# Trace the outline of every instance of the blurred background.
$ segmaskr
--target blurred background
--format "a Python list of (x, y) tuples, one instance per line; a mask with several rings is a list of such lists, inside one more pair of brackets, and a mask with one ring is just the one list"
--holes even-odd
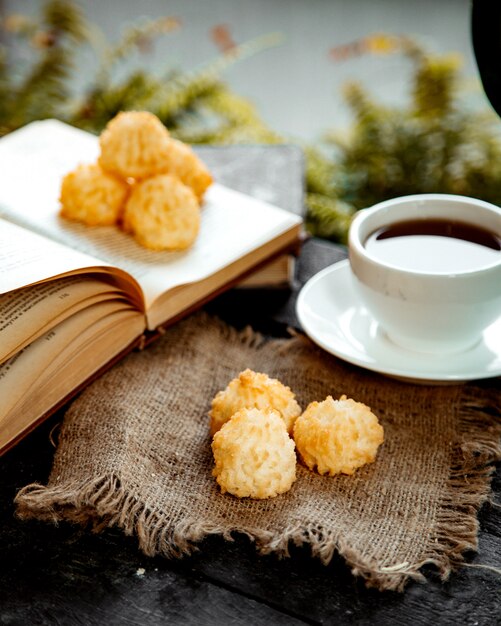
[[(363, 38), (374, 34), (411, 35), (431, 52), (460, 52), (463, 62), (463, 78), (471, 81), (469, 98), (483, 100), (484, 96), (476, 81), (477, 73), (471, 45), (469, 0), (427, 0), (413, 1), (391, 0), (236, 0), (78, 0), (78, 4), (90, 22), (100, 29), (108, 41), (117, 43), (125, 30), (153, 19), (169, 16), (179, 21), (179, 27), (127, 59), (121, 72), (141, 64), (160, 77), (166, 69), (191, 70), (216, 57), (225, 45), (240, 44), (267, 34), (276, 34), (276, 44), (229, 68), (223, 76), (232, 89), (255, 104), (264, 121), (280, 134), (310, 141), (319, 140), (328, 128), (343, 128), (350, 120), (349, 111), (343, 102), (342, 87), (347, 80), (359, 79), (380, 101), (392, 104), (403, 102), (409, 96), (410, 69), (408, 60), (383, 48), (373, 55), (362, 49)], [(44, 3), (39, 0), (3, 0), (2, 14), (25, 14), (35, 17)], [(82, 85), (97, 67), (98, 59), (94, 49), (81, 50), (76, 61), (80, 71), (74, 79)]]
[(501, 150), (498, 143), (501, 124), (492, 111), (481, 86), (471, 44), (470, 0), (349, 0), (113, 0), (73, 0), (0, 0), (0, 41), (3, 52), (0, 69), (0, 133), (4, 134), (34, 119), (54, 116), (96, 133), (121, 109), (152, 109), (179, 138), (192, 143), (299, 143), (306, 153), (308, 226), (315, 234), (342, 242), (353, 212), (376, 201), (408, 193), (440, 191), (475, 196), (501, 203)]

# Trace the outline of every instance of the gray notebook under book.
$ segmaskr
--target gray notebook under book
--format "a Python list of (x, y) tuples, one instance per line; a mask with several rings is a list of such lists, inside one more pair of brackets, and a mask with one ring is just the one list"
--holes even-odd
[[(284, 144), (276, 145), (197, 146), (195, 150), (208, 166), (218, 182), (238, 191), (287, 210), (299, 216), (304, 216), (304, 154), (298, 146)], [(245, 278), (236, 286), (240, 288), (285, 288), (292, 284), (295, 268), (295, 254), (287, 253), (277, 257)]]

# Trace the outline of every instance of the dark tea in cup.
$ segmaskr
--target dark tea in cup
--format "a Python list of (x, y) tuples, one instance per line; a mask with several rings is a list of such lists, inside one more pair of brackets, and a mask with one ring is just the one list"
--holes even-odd
[(498, 263), (501, 259), (501, 238), (494, 232), (470, 223), (446, 219), (434, 218), (399, 221), (382, 227), (371, 233), (365, 242), (364, 247), (372, 255), (390, 265), (413, 271), (424, 271), (436, 273), (472, 270)]

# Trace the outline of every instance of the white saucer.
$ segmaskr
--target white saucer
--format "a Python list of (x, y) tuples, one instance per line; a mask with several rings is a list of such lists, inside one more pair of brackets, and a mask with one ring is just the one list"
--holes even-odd
[(430, 354), (411, 351), (398, 346), (389, 339), (375, 320), (357, 298), (349, 261), (345, 260), (324, 269), (309, 280), (300, 292), (297, 303), (297, 315), (306, 334), (323, 349), (353, 364), (387, 375), (417, 382), (450, 383), (501, 376), (501, 315), (484, 333), (481, 341), (469, 350), (451, 355)]

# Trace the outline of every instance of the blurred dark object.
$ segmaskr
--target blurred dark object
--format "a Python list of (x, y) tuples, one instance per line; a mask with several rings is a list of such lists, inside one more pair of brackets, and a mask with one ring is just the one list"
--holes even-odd
[(484, 90), (495, 111), (501, 116), (501, 3), (490, 0), (473, 0), (471, 23), (473, 48)]

